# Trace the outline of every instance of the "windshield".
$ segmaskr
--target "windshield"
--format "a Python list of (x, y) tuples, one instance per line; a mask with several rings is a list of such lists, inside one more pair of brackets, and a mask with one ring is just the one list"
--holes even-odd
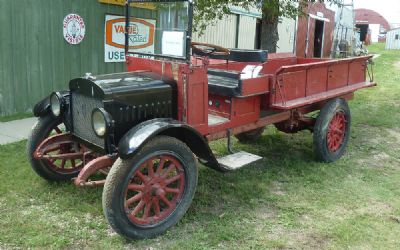
[(143, 56), (150, 56), (154, 55), (186, 59), (187, 55), (187, 51), (189, 31), (189, 3), (186, 1), (175, 2), (169, 1), (166, 2), (131, 3), (129, 10), (130, 19), (129, 32), (129, 52)]

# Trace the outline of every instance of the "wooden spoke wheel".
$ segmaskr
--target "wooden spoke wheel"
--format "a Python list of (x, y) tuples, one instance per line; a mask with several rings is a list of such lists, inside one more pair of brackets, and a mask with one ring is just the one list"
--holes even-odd
[[(64, 140), (45, 148), (40, 159), (35, 158), (34, 154), (40, 144), (48, 138), (56, 135), (60, 135), (63, 133), (60, 127), (61, 123), (61, 119), (56, 119), (49, 115), (44, 117), (40, 117), (32, 130), (31, 134), (28, 139), (27, 148), (28, 156), (31, 166), (36, 173), (43, 178), (50, 181), (65, 181), (70, 180), (78, 175), (84, 164), (93, 159), (93, 156), (87, 154), (88, 150), (73, 140)], [(69, 154), (72, 157), (68, 157)]]
[(332, 162), (336, 161), (342, 157), (347, 146), (350, 136), (351, 117), (350, 110), (347, 103), (344, 99), (337, 98), (330, 101), (323, 107), (317, 119), (314, 129), (314, 149), (317, 159), (324, 162)]
[(330, 152), (334, 153), (338, 151), (341, 147), (343, 144), (346, 137), (346, 129), (347, 123), (346, 116), (343, 112), (339, 111), (339, 112), (335, 113), (328, 127), (327, 138), (327, 145)]
[(156, 237), (175, 225), (183, 216), (191, 204), (197, 184), (197, 170), (196, 161), (191, 151), (185, 144), (174, 138), (163, 136), (155, 138), (149, 142), (130, 160), (117, 159), (107, 178), (103, 193), (103, 210), (111, 226), (120, 234), (129, 239), (139, 239)]
[(183, 195), (185, 186), (185, 173), (181, 162), (175, 157), (171, 155), (159, 155), (151, 158), (141, 165), (139, 169), (135, 172), (131, 181), (126, 190), (125, 209), (129, 218), (133, 223), (146, 226), (156, 224), (166, 219), (175, 210)]

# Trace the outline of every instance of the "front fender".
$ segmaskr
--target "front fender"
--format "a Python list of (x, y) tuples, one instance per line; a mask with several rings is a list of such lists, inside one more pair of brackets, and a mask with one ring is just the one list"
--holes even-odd
[(50, 111), (50, 97), (48, 96), (40, 101), (35, 105), (33, 109), (33, 113), (35, 117), (42, 117), (47, 115)]
[[(33, 109), (33, 113), (35, 117), (42, 117), (48, 115), (50, 112), (51, 107), (50, 106), (50, 95), (40, 101), (35, 105)], [(68, 97), (69, 95), (69, 91), (64, 91), (60, 92), (64, 97)]]
[(138, 152), (148, 141), (157, 136), (160, 135), (170, 136), (178, 139), (187, 144), (194, 154), (202, 160), (203, 160), (204, 164), (218, 171), (225, 171), (225, 169), (221, 168), (204, 137), (193, 128), (190, 126), (181, 122), (171, 119), (153, 119), (140, 124), (133, 128), (120, 140), (118, 148), (120, 159), (126, 159), (130, 158)]

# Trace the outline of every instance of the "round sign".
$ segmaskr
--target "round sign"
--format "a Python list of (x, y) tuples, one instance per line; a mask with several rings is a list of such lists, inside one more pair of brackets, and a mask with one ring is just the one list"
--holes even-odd
[(76, 14), (69, 14), (64, 18), (63, 25), (63, 31), (65, 40), (70, 44), (76, 45), (77, 44), (81, 43), (85, 36), (85, 24), (83, 18)]

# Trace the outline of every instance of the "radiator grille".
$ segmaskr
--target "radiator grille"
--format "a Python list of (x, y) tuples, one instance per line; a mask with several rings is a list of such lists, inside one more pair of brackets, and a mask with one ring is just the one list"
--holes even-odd
[(100, 108), (104, 106), (101, 100), (86, 96), (79, 93), (73, 92), (72, 95), (72, 114), (74, 135), (91, 143), (103, 148), (105, 147), (104, 143), (104, 139), (97, 137), (92, 128), (91, 119), (92, 111), (96, 108)]

